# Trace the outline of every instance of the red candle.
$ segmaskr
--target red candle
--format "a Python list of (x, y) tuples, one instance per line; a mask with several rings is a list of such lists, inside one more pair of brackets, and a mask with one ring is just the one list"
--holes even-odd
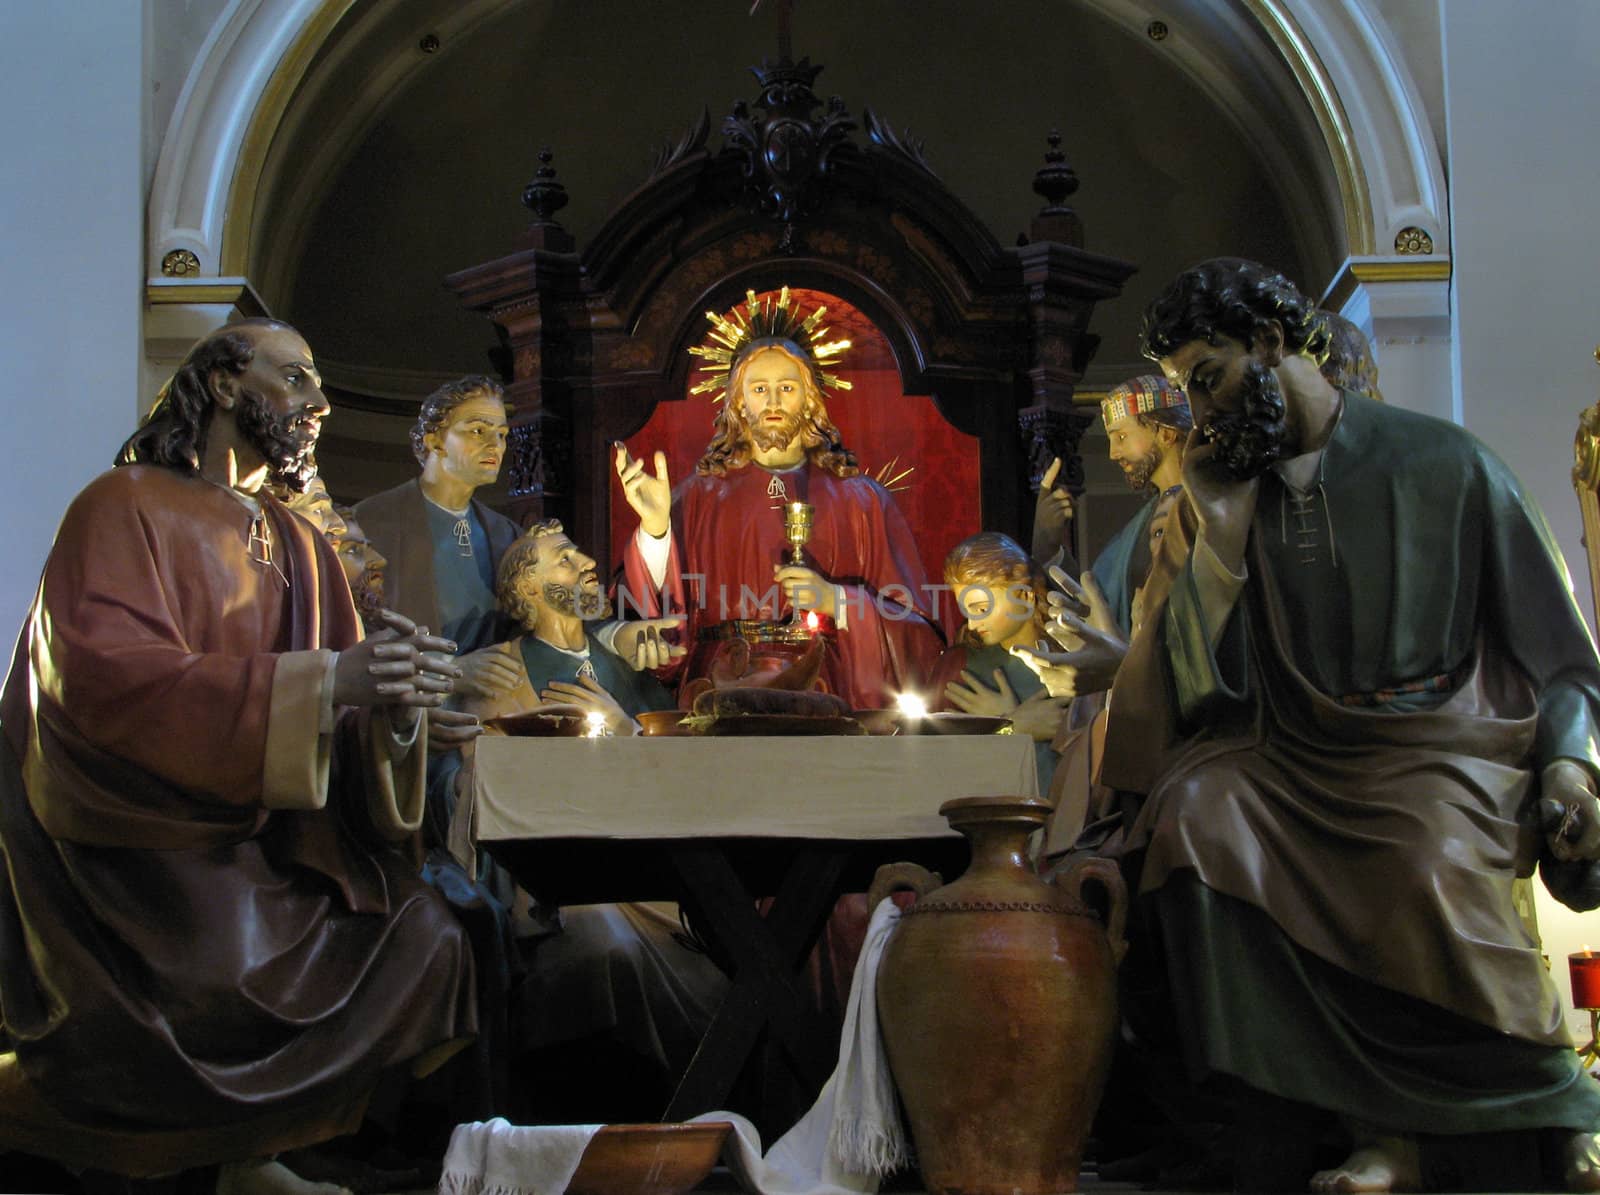
[(1574, 1009), (1591, 1009), (1600, 1008), (1600, 954), (1585, 949), (1569, 956), (1572, 1002)]

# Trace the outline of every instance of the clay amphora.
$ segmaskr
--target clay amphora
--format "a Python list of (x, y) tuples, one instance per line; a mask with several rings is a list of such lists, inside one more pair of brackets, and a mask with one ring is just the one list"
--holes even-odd
[[(1025, 856), (1029, 836), (1044, 824), (1052, 806), (1034, 798), (991, 796), (947, 800), (939, 811), (972, 845), (972, 864), (956, 882), (928, 891), (903, 913), (881, 961), (877, 991), (880, 1024), (893, 1074), (909, 1118), (923, 1180), (930, 1195), (1055, 1195), (1076, 1190), (1084, 1143), (1105, 1082), (1117, 1022), (1115, 969), (1125, 949), (1126, 892), (1119, 871), (1108, 859), (1084, 858), (1050, 882), (1036, 874)], [(896, 864), (881, 871), (871, 902), (897, 887), (931, 887), (938, 879), (924, 872), (922, 883), (904, 881), (915, 865)], [(1081, 899), (1082, 885), (1090, 880), (1103, 884), (1110, 897), (1109, 931)]]

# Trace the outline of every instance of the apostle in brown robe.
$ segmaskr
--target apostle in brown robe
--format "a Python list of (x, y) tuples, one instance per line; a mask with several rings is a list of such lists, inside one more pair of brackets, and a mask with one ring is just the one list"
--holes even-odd
[(265, 320), (224, 329), (198, 344), (110, 471), (93, 481), (66, 512), (0, 704), (0, 997), (6, 1051), (0, 1059), (0, 1146), (137, 1176), (244, 1159), (329, 1138), (356, 1126), (371, 1091), (387, 1073), (433, 1067), (476, 1033), (471, 954), (449, 911), (393, 845), (420, 822), (429, 707), (444, 699), (454, 673), (446, 644), (389, 615), (389, 629), (364, 639), (335, 553), (319, 534), (261, 488), (271, 474), (299, 486), (327, 408), (308, 346), (292, 328)]

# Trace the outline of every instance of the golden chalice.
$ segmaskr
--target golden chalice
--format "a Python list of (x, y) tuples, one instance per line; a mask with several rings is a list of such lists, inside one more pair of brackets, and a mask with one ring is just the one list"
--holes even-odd
[(813, 524), (814, 508), (810, 503), (796, 501), (784, 505), (785, 535), (792, 564), (799, 565), (803, 563), (804, 548), (810, 538)]

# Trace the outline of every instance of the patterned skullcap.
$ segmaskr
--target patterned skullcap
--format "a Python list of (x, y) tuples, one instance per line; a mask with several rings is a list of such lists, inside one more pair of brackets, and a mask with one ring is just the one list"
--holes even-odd
[(1141, 415), (1168, 408), (1188, 407), (1186, 395), (1160, 375), (1144, 375), (1132, 379), (1113, 388), (1101, 402), (1102, 418), (1106, 424), (1134, 415)]

